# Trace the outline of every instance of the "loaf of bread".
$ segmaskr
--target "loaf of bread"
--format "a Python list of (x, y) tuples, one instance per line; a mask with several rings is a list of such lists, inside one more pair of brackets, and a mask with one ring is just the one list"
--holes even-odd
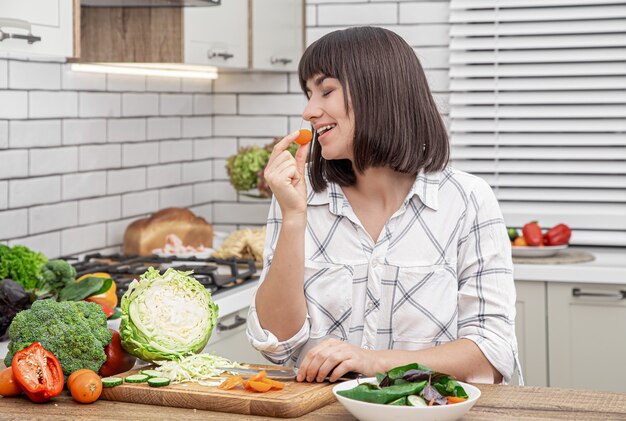
[(185, 246), (200, 247), (198, 246), (212, 247), (213, 239), (213, 227), (203, 218), (197, 216), (187, 208), (166, 208), (155, 213), (149, 217), (135, 221), (128, 226), (124, 234), (123, 247), (124, 254), (131, 255), (150, 255), (154, 249), (162, 248), (166, 242), (166, 237), (170, 234), (174, 234), (180, 238)]

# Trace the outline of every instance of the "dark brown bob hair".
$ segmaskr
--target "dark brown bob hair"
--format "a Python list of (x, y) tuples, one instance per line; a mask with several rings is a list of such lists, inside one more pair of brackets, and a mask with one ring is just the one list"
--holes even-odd
[(447, 165), (449, 154), (449, 144), (445, 127), (431, 94), (423, 69), (413, 49), (398, 34), (382, 28), (364, 26), (331, 32), (311, 44), (304, 53), (300, 61), (298, 70), (301, 88), (307, 94), (306, 81), (315, 76), (323, 75), (339, 80), (344, 91), (346, 110), (349, 106), (348, 91), (355, 119), (355, 130), (353, 142), (354, 162), (347, 160), (325, 160), (321, 155), (321, 148), (317, 142), (313, 143), (309, 157), (312, 187), (317, 192), (324, 190), (328, 181), (344, 186), (353, 185), (356, 181), (355, 171), (362, 172), (371, 167), (388, 167), (402, 173), (434, 172), (442, 169)]

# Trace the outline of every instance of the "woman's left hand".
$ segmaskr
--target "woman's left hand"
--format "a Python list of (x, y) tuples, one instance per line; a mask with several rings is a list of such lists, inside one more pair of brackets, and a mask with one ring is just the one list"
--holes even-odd
[(335, 339), (328, 339), (314, 347), (307, 353), (298, 369), (297, 381), (321, 382), (333, 371), (328, 381), (333, 382), (340, 378), (348, 372), (357, 372), (369, 376), (375, 375), (377, 359), (375, 355), (376, 351), (363, 349), (343, 341)]

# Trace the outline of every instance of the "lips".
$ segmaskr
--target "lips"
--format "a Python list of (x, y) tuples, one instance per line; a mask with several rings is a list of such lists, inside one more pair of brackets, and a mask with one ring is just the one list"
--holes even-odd
[(321, 126), (315, 129), (317, 130), (318, 136), (322, 136), (323, 135), (332, 129), (337, 125), (335, 124), (330, 124), (322, 126)]

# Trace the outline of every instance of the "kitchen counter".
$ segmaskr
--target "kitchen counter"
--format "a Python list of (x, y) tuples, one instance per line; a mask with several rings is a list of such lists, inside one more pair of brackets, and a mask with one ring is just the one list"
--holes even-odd
[(626, 285), (626, 250), (615, 248), (576, 248), (590, 253), (595, 256), (595, 260), (591, 262), (572, 264), (515, 264), (514, 269), (514, 277), (516, 281), (538, 281), (561, 282), (615, 284), (621, 284)]
[[(552, 388), (506, 386), (502, 385), (476, 385), (481, 389), (482, 395), (472, 409), (462, 420), (547, 420), (562, 419), (607, 420), (626, 420), (626, 394)], [(267, 420), (272, 418), (187, 409), (106, 401), (101, 400), (89, 405), (77, 404), (65, 390), (62, 395), (45, 404), (34, 404), (24, 397), (0, 398), (0, 419), (21, 420), (65, 420), (69, 419), (100, 420), (125, 419), (153, 421), (159, 419), (212, 420)], [(300, 420), (355, 420), (338, 401), (295, 419)]]

